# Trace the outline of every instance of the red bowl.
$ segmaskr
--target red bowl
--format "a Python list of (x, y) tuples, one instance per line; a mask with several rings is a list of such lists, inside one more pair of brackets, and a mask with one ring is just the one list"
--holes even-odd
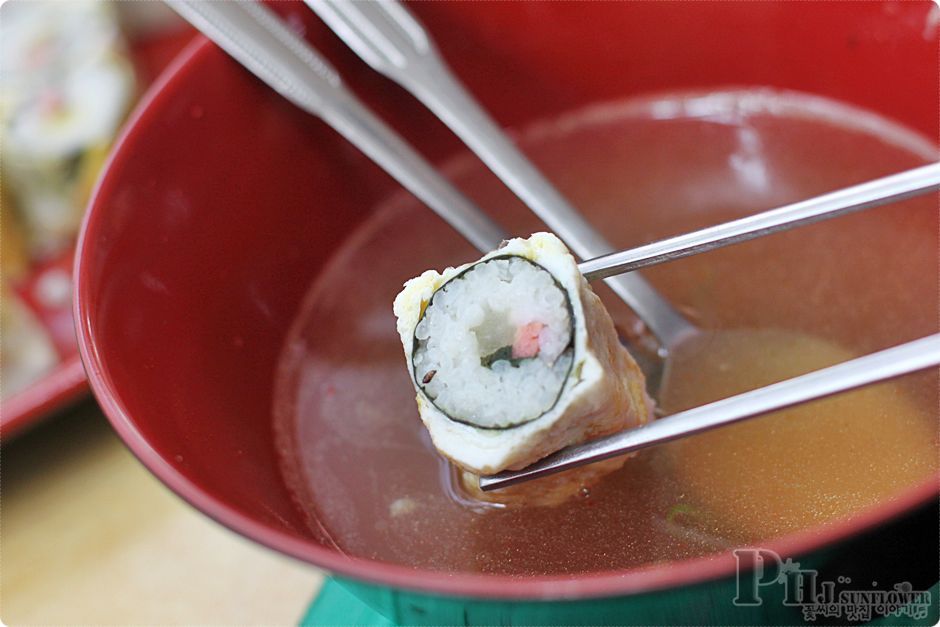
[[(458, 573), (451, 576), (341, 555), (312, 538), (278, 471), (271, 421), (273, 370), (286, 332), (304, 293), (331, 254), (375, 203), (397, 188), (391, 180), (322, 123), (288, 104), (212, 45), (200, 40), (187, 50), (149, 93), (115, 150), (87, 214), (77, 260), (77, 317), (81, 352), (94, 391), (117, 431), (144, 464), (178, 494), (219, 522), (270, 547), (344, 575), (393, 586), (447, 594), (507, 598), (564, 598), (622, 594), (684, 584), (733, 573), (735, 560), (729, 555), (572, 577), (510, 577)], [(502, 124), (513, 126), (595, 102), (647, 91), (727, 85), (761, 85), (811, 92), (861, 105), (893, 118), (931, 137), (938, 137), (937, 8), (926, 2), (710, 3), (416, 3), (412, 8), (433, 34), (458, 75)], [(458, 142), (410, 97), (370, 71), (302, 7), (277, 5), (306, 27), (306, 36), (337, 65), (349, 84), (432, 160), (458, 151)], [(782, 554), (800, 553), (850, 536), (937, 497), (937, 481), (930, 480), (884, 505), (824, 528), (764, 543)]]

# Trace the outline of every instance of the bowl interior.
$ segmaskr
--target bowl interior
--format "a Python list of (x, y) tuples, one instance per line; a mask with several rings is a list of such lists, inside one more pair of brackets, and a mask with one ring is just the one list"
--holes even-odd
[[(87, 217), (77, 264), (80, 343), (93, 386), (114, 425), (139, 457), (171, 487), (212, 516), (259, 541), (333, 569), (401, 584), (455, 592), (461, 582), (374, 564), (368, 570), (320, 545), (308, 530), (279, 473), (271, 425), (273, 371), (283, 340), (306, 290), (337, 246), (396, 185), (333, 131), (280, 98), (213, 46), (200, 42), (183, 55), (138, 110), (112, 158)], [(854, 103), (886, 115), (931, 137), (938, 137), (936, 7), (928, 1), (908, 3), (687, 3), (680, 7), (672, 3), (420, 3), (412, 6), (460, 77), (501, 123), (511, 127), (591, 103), (649, 91), (729, 85), (758, 85), (806, 91)], [(348, 83), (421, 151), (437, 162), (460, 149), (458, 142), (420, 105), (358, 61), (300, 5), (278, 5), (336, 65)], [(549, 588), (524, 588), (533, 582), (510, 581), (496, 594), (543, 593)], [(609, 589), (628, 586), (621, 575)]]

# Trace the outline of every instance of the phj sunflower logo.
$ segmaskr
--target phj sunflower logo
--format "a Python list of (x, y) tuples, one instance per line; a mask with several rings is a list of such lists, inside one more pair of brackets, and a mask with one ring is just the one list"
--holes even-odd
[(868, 621), (879, 615), (899, 617), (903, 615), (916, 619), (927, 618), (932, 596), (929, 591), (914, 590), (909, 582), (894, 583), (889, 589), (878, 587), (878, 582), (871, 582), (871, 587), (856, 590), (849, 577), (839, 577), (835, 580), (822, 580), (816, 570), (804, 568), (790, 558), (783, 560), (776, 552), (765, 549), (736, 549), (734, 553), (737, 564), (737, 594), (733, 601), (735, 606), (757, 606), (763, 603), (761, 592), (772, 586), (783, 586), (783, 605), (801, 608), (805, 620), (814, 621), (818, 617), (840, 617), (850, 621)]

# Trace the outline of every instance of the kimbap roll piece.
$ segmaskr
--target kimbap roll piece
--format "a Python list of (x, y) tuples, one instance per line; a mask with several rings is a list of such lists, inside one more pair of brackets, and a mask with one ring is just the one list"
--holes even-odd
[(18, 204), (31, 258), (52, 258), (72, 245), (89, 194), (114, 137), (130, 107), (135, 91), (135, 76), (122, 37), (113, 3), (84, 0), (61, 2), (45, 1), (5, 3), (0, 28), (0, 130), (4, 137), (0, 147), (4, 181)]
[[(573, 257), (556, 236), (539, 232), (526, 239), (511, 239), (478, 261), (438, 273), (430, 270), (407, 282), (393, 304), (399, 333), (403, 344), (407, 366), (416, 389), (419, 414), (439, 452), (465, 471), (463, 482), (473, 476), (524, 467), (561, 448), (648, 422), (652, 409), (641, 370), (620, 343), (611, 318), (580, 272)], [(582, 477), (598, 475), (598, 468), (580, 473)], [(620, 467), (622, 461), (605, 465), (609, 469)]]

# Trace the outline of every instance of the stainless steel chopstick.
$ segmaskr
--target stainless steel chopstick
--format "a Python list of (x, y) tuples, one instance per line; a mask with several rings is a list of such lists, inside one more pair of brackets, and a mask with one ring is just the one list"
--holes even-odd
[[(445, 64), (423, 26), (397, 1), (306, 0), (307, 4), (371, 67), (403, 86), (423, 103), (454, 131), (509, 188), (564, 241), (575, 254), (584, 259), (612, 253), (614, 249), (524, 156), (460, 83)], [(613, 276), (612, 272), (605, 281), (640, 317), (666, 349), (695, 331), (695, 327), (638, 274)]]
[(700, 253), (843, 215), (852, 212), (906, 199), (940, 189), (940, 163), (934, 163), (873, 180), (736, 220), (581, 262), (578, 267), (588, 280), (595, 280), (624, 272), (628, 272)]
[(481, 477), (479, 486), (485, 491), (495, 490), (572, 468), (614, 457), (791, 406), (888, 379), (940, 364), (940, 333), (839, 364), (669, 416), (635, 429), (625, 431), (559, 451), (522, 470)]
[[(287, 28), (271, 10), (254, 2), (219, 2), (196, 0), (170, 0), (168, 4), (266, 83), (302, 109), (322, 118), (444, 218), (481, 251), (493, 250), (506, 235), (472, 203), (444, 179), (406, 143), (344, 88), (336, 71), (313, 51), (305, 41)], [(757, 415), (935, 365), (940, 364), (940, 335), (936, 335), (661, 419), (649, 425), (558, 452), (522, 471), (481, 478), (481, 488), (490, 490), (636, 450)], [(938, 187), (937, 164), (933, 164), (715, 227), (584, 262), (580, 268), (588, 277), (605, 276), (689, 255), (856, 210), (906, 198)], [(695, 329), (682, 319), (685, 331)], [(424, 30), (408, 34), (419, 39)]]
[[(399, 136), (373, 114), (344, 87), (336, 71), (300, 37), (292, 32), (267, 8), (254, 2), (210, 2), (199, 0), (170, 0), (168, 4), (259, 77), (297, 106), (323, 119), (375, 161), (435, 211), (482, 252), (494, 249), (507, 235), (473, 203), (441, 176)], [(744, 218), (624, 251), (609, 254), (582, 262), (578, 268), (590, 279), (602, 278), (698, 253), (854, 211), (909, 197), (938, 188), (940, 164), (924, 166)]]
[(405, 141), (363, 105), (343, 84), (336, 70), (312, 49), (305, 40), (286, 27), (276, 14), (262, 4), (250, 1), (167, 0), (167, 4), (258, 77), (298, 107), (321, 118), (362, 151), (444, 219), (483, 253), (495, 249), (506, 235), (485, 213), (451, 185)]

